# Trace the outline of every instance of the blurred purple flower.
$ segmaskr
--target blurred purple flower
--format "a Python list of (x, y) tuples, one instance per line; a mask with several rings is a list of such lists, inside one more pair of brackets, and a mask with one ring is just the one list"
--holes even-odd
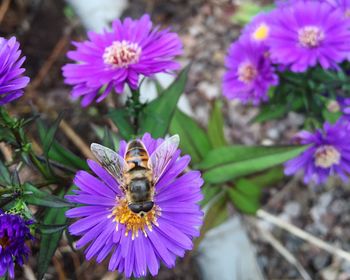
[(347, 181), (350, 170), (350, 131), (347, 127), (346, 123), (339, 121), (335, 124), (324, 123), (323, 129), (318, 129), (314, 134), (307, 131), (302, 131), (297, 134), (295, 139), (298, 144), (310, 145), (302, 154), (295, 158), (285, 163), (285, 174), (290, 175), (294, 174), (300, 170), (304, 170), (304, 182), (307, 183), (313, 181), (317, 184), (325, 182), (329, 176), (338, 175), (343, 181)]
[(245, 37), (243, 37), (238, 41), (231, 44), (225, 60), (225, 65), (227, 70), (223, 77), (223, 82), (222, 86), (224, 95), (229, 99), (238, 99), (245, 104), (250, 102), (257, 106), (260, 102), (268, 100), (268, 91), (270, 87), (278, 84), (278, 76), (274, 73), (275, 70), (269, 58), (268, 48), (261, 44), (257, 44)]
[(312, 1), (301, 1), (295, 1), (289, 5), (283, 5), (276, 9), (272, 15), (270, 36), (268, 42), (271, 54), (271, 58), (274, 63), (285, 65), (295, 72), (301, 72), (305, 71), (310, 67), (316, 66), (319, 63), (324, 69), (333, 68), (337, 68), (337, 64), (347, 58), (350, 52), (350, 22), (344, 18), (340, 9), (335, 9), (326, 2)]
[(144, 15), (139, 20), (134, 20), (127, 18), (122, 22), (118, 19), (113, 22), (112, 27), (112, 31), (106, 31), (102, 34), (98, 34), (93, 32), (88, 33), (89, 40), (80, 43), (76, 42), (72, 43), (78, 48), (76, 50), (68, 52), (67, 56), (78, 63), (69, 63), (62, 68), (66, 83), (73, 86), (72, 97), (75, 99), (82, 97), (82, 106), (88, 106), (94, 99), (98, 102), (102, 101), (113, 89), (118, 93), (122, 93), (126, 82), (133, 90), (138, 88), (140, 75), (151, 76), (160, 72), (169, 72), (180, 67), (179, 63), (174, 61), (174, 57), (182, 53), (182, 44), (177, 34), (169, 32), (169, 29), (162, 30), (157, 26), (152, 28), (152, 23), (148, 15)]
[(339, 109), (342, 114), (340, 121), (344, 122), (350, 130), (350, 98), (342, 97), (338, 97), (336, 102), (338, 103)]
[(4, 38), (0, 37), (0, 106), (10, 102), (22, 96), (24, 87), (29, 83), (29, 78), (21, 75), (24, 73), (25, 69), (21, 67), (24, 61), (25, 61), (25, 57), (20, 58), (21, 52), (19, 48), (19, 43), (17, 42), (15, 37), (12, 37), (8, 40)]
[(344, 16), (346, 19), (350, 19), (350, 0), (323, 0), (333, 6), (334, 8), (338, 8), (342, 11)]
[[(81, 218), (69, 227), (70, 234), (83, 236), (76, 244), (78, 249), (88, 244), (85, 254), (88, 260), (96, 256), (97, 262), (102, 262), (110, 253), (109, 270), (117, 270), (128, 278), (133, 274), (136, 277), (146, 276), (148, 269), (152, 276), (157, 275), (161, 261), (169, 268), (173, 267), (177, 256), (183, 257), (186, 250), (192, 249), (192, 238), (199, 236), (199, 228), (202, 223), (203, 214), (197, 203), (202, 199), (201, 188), (203, 181), (199, 171), (191, 171), (184, 173), (190, 161), (190, 157), (186, 155), (181, 157), (179, 149), (174, 155), (165, 172), (155, 186), (154, 206), (143, 218), (131, 211), (128, 207), (126, 199), (117, 182), (107, 171), (96, 162), (89, 160), (88, 163), (95, 176), (83, 171), (77, 173), (74, 181), (79, 190), (75, 191), (75, 195), (66, 196), (69, 201), (78, 203), (83, 206), (67, 211), (66, 215), (71, 218)], [(141, 139), (150, 155), (162, 143), (162, 139), (154, 140), (149, 134), (145, 134)], [(123, 141), (120, 144), (119, 154), (124, 155), (127, 143)]]
[(243, 37), (247, 36), (250, 40), (259, 44), (260, 43), (265, 43), (268, 38), (269, 38), (270, 30), (270, 23), (269, 25), (270, 17), (270, 13), (265, 12), (261, 12), (255, 16), (249, 24), (247, 24), (243, 31), (242, 36)]
[(30, 251), (25, 242), (33, 238), (28, 227), (28, 225), (32, 223), (31, 221), (24, 221), (19, 215), (9, 214), (3, 213), (0, 209), (0, 277), (4, 277), (7, 272), (10, 278), (15, 278), (14, 267), (15, 263), (23, 266), (25, 259), (27, 258)]

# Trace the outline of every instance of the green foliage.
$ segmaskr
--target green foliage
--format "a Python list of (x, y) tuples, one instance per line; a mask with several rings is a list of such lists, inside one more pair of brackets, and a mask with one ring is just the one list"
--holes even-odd
[(43, 135), (43, 131), (41, 134), (43, 137), (42, 141), (43, 146), (43, 150), (45, 157), (45, 158), (49, 159), (48, 154), (50, 149), (51, 149), (54, 139), (56, 133), (59, 127), (59, 125), (63, 118), (63, 113), (61, 113), (47, 131), (46, 129)]
[(72, 204), (63, 199), (45, 192), (38, 189), (34, 186), (29, 183), (25, 183), (23, 186), (23, 189), (25, 193), (22, 197), (25, 201), (29, 204), (40, 206), (56, 208), (59, 208), (72, 206)]
[(244, 25), (250, 22), (255, 15), (262, 11), (268, 11), (274, 8), (274, 5), (270, 5), (262, 7), (258, 5), (252, 1), (246, 1), (244, 2), (242, 1), (237, 10), (232, 17), (232, 21), (240, 23), (242, 25)]
[(175, 112), (177, 107), (177, 103), (181, 95), (184, 91), (188, 76), (190, 65), (183, 69), (174, 82), (156, 99), (149, 103), (140, 115), (139, 124), (139, 134), (141, 135), (144, 133), (149, 132), (155, 138), (164, 137), (167, 132), (171, 122), (173, 116)]
[(222, 103), (220, 100), (216, 100), (214, 104), (209, 121), (208, 126), (208, 135), (210, 142), (214, 148), (225, 146), (227, 143), (225, 139), (224, 132), (224, 123), (222, 111)]
[[(57, 248), (63, 232), (64, 228), (61, 226), (66, 224), (67, 218), (65, 217), (65, 213), (69, 208), (61, 208), (57, 209), (53, 208), (50, 208), (45, 211), (45, 213), (42, 224), (52, 227), (61, 227), (60, 229), (52, 231), (48, 230), (46, 233), (42, 232), (40, 243), (40, 248), (38, 260), (38, 279), (42, 279), (47, 270), (53, 256)], [(58, 197), (63, 198), (65, 191), (62, 189)]]
[(8, 170), (8, 169), (0, 159), (0, 185), (6, 186), (10, 186), (11, 184), (11, 176), (9, 171)]
[(295, 157), (305, 150), (306, 146), (265, 147), (265, 146), (233, 146), (229, 147), (225, 147), (212, 150), (204, 160), (198, 167), (206, 170), (203, 175), (203, 177), (207, 183), (223, 183), (242, 176), (246, 176), (269, 168), (281, 164), (290, 159)]
[(254, 183), (246, 179), (242, 178), (235, 183), (235, 187), (227, 189), (228, 194), (235, 207), (241, 211), (248, 214), (255, 214), (260, 207), (260, 198), (262, 189)]
[(108, 115), (116, 126), (118, 127), (121, 137), (126, 140), (130, 140), (135, 133), (134, 128), (130, 120), (130, 116), (129, 112), (127, 108), (119, 108), (121, 109), (112, 110)]
[(172, 120), (170, 127), (170, 133), (179, 135), (181, 140), (180, 143), (180, 147), (184, 153), (189, 154), (193, 163), (197, 163), (205, 157), (212, 147), (207, 134), (193, 119), (184, 113), (177, 109)]

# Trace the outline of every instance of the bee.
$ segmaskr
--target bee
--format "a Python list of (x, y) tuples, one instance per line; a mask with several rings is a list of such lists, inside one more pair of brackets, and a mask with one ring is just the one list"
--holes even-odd
[(115, 178), (124, 194), (129, 208), (132, 212), (142, 217), (150, 211), (151, 211), (154, 205), (155, 186), (166, 170), (174, 154), (178, 148), (180, 139), (178, 135), (173, 136), (165, 139), (163, 143), (150, 155), (142, 141), (138, 139), (128, 142), (125, 153), (123, 157), (116, 152), (108, 148), (96, 143), (91, 144), (91, 150), (102, 166)]

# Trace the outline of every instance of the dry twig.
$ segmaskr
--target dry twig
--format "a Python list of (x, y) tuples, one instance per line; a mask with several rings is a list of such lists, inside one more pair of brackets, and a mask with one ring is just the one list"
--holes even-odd
[(287, 222), (282, 219), (268, 213), (260, 208), (257, 213), (257, 217), (258, 217), (279, 227), (284, 229), (307, 242), (311, 243), (320, 248), (332, 254), (342, 258), (350, 262), (350, 253), (336, 247), (316, 237), (297, 227), (292, 224)]
[(8, 11), (9, 5), (10, 7), (11, 0), (4, 0), (1, 5), (0, 8), (0, 23), (1, 23), (5, 16), (7, 11)]
[(13, 158), (13, 154), (11, 148), (3, 142), (0, 142), (0, 150), (2, 153), (4, 157), (6, 163), (7, 162), (12, 162)]
[[(71, 26), (59, 40), (52, 51), (50, 55), (46, 61), (41, 68), (36, 76), (30, 84), (28, 88), (28, 94), (25, 95), (28, 98), (32, 97), (34, 99), (34, 103), (38, 106), (40, 110), (49, 114), (52, 118), (57, 118), (57, 112), (54, 111), (47, 107), (45, 102), (43, 98), (35, 94), (37, 89), (41, 84), (55, 63), (61, 55), (66, 48), (70, 41), (70, 35), (74, 27), (75, 26)], [(88, 146), (82, 139), (72, 128), (69, 124), (62, 120), (60, 124), (60, 128), (63, 132), (82, 153), (85, 157), (90, 158), (94, 158)]]
[(291, 264), (296, 268), (304, 280), (313, 280), (301, 264), (289, 250), (281, 244), (281, 242), (274, 237), (271, 233), (271, 232), (265, 229), (260, 226), (256, 219), (249, 219), (259, 231), (261, 233), (261, 237), (267, 242), (278, 252)]

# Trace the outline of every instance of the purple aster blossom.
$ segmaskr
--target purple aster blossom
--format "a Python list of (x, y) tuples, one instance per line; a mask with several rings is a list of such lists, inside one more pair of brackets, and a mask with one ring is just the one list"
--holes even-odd
[(348, 181), (348, 174), (350, 171), (350, 131), (347, 127), (346, 123), (339, 121), (333, 125), (326, 122), (323, 126), (323, 129), (318, 129), (314, 134), (307, 131), (300, 131), (295, 138), (298, 143), (306, 145), (310, 145), (301, 155), (285, 163), (285, 174), (290, 175), (294, 174), (300, 170), (304, 170), (304, 182), (307, 183), (313, 181), (317, 184), (325, 182), (329, 176), (337, 175), (344, 181)]
[(340, 9), (335, 9), (326, 2), (312, 1), (301, 1), (296, 1), (291, 5), (283, 5), (275, 10), (272, 17), (270, 37), (267, 43), (270, 48), (271, 58), (274, 63), (288, 66), (293, 72), (301, 72), (305, 71), (310, 67), (314, 67), (319, 63), (324, 69), (333, 68), (338, 68), (337, 64), (341, 62), (348, 57), (350, 50), (350, 21), (345, 19)]
[(225, 60), (225, 65), (227, 70), (223, 77), (223, 82), (222, 86), (224, 95), (229, 99), (238, 99), (245, 104), (250, 102), (257, 106), (260, 102), (268, 100), (268, 91), (270, 87), (278, 84), (278, 77), (275, 73), (275, 70), (269, 58), (268, 48), (262, 44), (256, 44), (246, 37), (243, 37), (238, 41), (231, 44)]
[(350, 98), (346, 97), (337, 97), (337, 101), (334, 102), (337, 102), (339, 110), (342, 114), (340, 118), (340, 121), (344, 122), (350, 130)]
[(24, 262), (27, 258), (30, 251), (28, 247), (25, 243), (28, 240), (32, 240), (33, 238), (28, 227), (33, 222), (29, 221), (26, 221), (19, 215), (3, 213), (0, 209), (0, 277), (4, 277), (7, 272), (10, 278), (15, 278), (14, 269), (15, 263), (23, 266)]
[(29, 83), (29, 78), (21, 75), (24, 73), (25, 69), (21, 67), (24, 61), (25, 61), (25, 57), (20, 58), (21, 52), (19, 48), (19, 43), (17, 42), (15, 37), (12, 37), (8, 40), (4, 38), (0, 37), (0, 106), (10, 102), (22, 96), (24, 87)]
[[(126, 278), (146, 276), (148, 270), (152, 276), (157, 275), (161, 261), (169, 268), (173, 267), (177, 256), (183, 257), (186, 250), (191, 250), (193, 246), (192, 239), (199, 236), (199, 229), (202, 223), (203, 215), (198, 203), (202, 199), (201, 188), (203, 181), (199, 171), (189, 171), (185, 173), (191, 158), (187, 155), (180, 157), (180, 150), (177, 150), (171, 160), (165, 171), (155, 186), (154, 207), (142, 217), (129, 210), (125, 195), (112, 175), (98, 163), (88, 159), (88, 164), (95, 176), (80, 170), (76, 175), (74, 182), (79, 189), (75, 191), (75, 195), (65, 197), (70, 201), (82, 205), (65, 212), (68, 218), (80, 218), (68, 228), (72, 235), (82, 235), (81, 239), (76, 243), (77, 249), (87, 245), (85, 252), (87, 261), (96, 256), (97, 262), (101, 262), (110, 254), (109, 270), (113, 271), (117, 269), (121, 273), (125, 273)], [(163, 139), (154, 139), (147, 133), (141, 138), (150, 156), (163, 141)], [(125, 141), (120, 141), (119, 155), (124, 156), (127, 145)]]
[(261, 12), (255, 16), (249, 24), (247, 24), (242, 33), (243, 37), (247, 36), (250, 40), (259, 44), (261, 43), (265, 43), (268, 38), (269, 38), (270, 28), (270, 23), (269, 25), (270, 17), (270, 13), (266, 12)]
[(159, 26), (153, 27), (149, 15), (145, 15), (137, 20), (133, 20), (127, 17), (123, 22), (118, 19), (113, 22), (111, 31), (106, 31), (101, 34), (90, 32), (88, 34), (89, 40), (82, 42), (73, 42), (77, 49), (73, 51), (68, 52), (67, 56), (78, 63), (69, 63), (62, 68), (66, 84), (73, 85), (72, 96), (75, 99), (82, 97), (82, 106), (88, 106), (94, 99), (98, 102), (102, 101), (113, 89), (118, 93), (122, 93), (126, 83), (133, 89), (137, 89), (139, 85), (139, 76), (142, 75), (148, 77), (160, 72), (170, 72), (179, 68), (180, 64), (174, 61), (174, 57), (182, 53), (182, 44), (177, 34), (168, 31), (169, 29), (160, 30)]
[(350, 18), (350, 0), (323, 0), (326, 2), (333, 6), (333, 7), (337, 9), (341, 9), (345, 18), (348, 19)]

